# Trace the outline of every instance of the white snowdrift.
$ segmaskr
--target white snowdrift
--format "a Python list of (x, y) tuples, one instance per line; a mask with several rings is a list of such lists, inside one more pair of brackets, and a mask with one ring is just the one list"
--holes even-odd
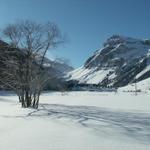
[(0, 150), (64, 150), (138, 150), (149, 150), (150, 148), (150, 100), (150, 96), (147, 94), (142, 94), (137, 96), (131, 95), (128, 93), (108, 93), (86, 92), (71, 92), (64, 95), (63, 97), (61, 93), (46, 93), (41, 96), (41, 104), (38, 110), (26, 109), (22, 109), (18, 103), (16, 95), (11, 95), (3, 94), (0, 98)]

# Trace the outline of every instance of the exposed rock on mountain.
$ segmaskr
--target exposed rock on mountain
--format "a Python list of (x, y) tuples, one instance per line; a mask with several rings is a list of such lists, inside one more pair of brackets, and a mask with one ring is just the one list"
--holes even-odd
[(85, 62), (84, 66), (81, 67), (71, 72), (69, 72), (68, 76), (68, 80), (74, 80), (78, 81), (79, 84), (95, 84), (99, 85), (103, 87), (120, 87), (136, 81), (137, 82), (147, 78), (150, 77), (150, 40), (143, 40), (126, 37), (117, 35), (115, 35), (107, 39), (107, 40), (104, 44), (102, 49), (96, 51), (93, 56), (92, 56)]

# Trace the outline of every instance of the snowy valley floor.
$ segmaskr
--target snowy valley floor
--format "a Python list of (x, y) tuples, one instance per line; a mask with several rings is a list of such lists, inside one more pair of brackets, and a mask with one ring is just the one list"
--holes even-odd
[(1, 92), (0, 99), (0, 150), (150, 150), (150, 93), (142, 93), (137, 96), (131, 93), (112, 93), (84, 92), (70, 92), (62, 95), (60, 92), (46, 93), (41, 96), (40, 105), (38, 110), (20, 108), (17, 97), (14, 95)]

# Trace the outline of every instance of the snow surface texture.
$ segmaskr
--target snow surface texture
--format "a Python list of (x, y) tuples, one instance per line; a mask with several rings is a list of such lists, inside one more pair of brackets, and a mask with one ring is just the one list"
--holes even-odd
[(76, 80), (80, 83), (89, 84), (98, 84), (102, 86), (110, 86), (119, 87), (124, 86), (132, 82), (136, 81), (140, 81), (149, 77), (150, 77), (150, 40), (143, 40), (126, 37), (120, 36), (112, 36), (104, 43), (104, 47), (102, 49), (98, 50), (87, 60), (83, 66), (79, 68), (68, 73), (67, 77), (66, 75), (67, 80)]
[(138, 150), (149, 150), (150, 148), (150, 95), (143, 93), (137, 96), (126, 93), (118, 92), (120, 93), (108, 93), (86, 92), (72, 92), (68, 93), (46, 93), (41, 96), (41, 103), (38, 110), (26, 109), (21, 109), (16, 96), (12, 94), (8, 95), (4, 93), (0, 95), (0, 150), (64, 150)]
[(119, 88), (119, 91), (128, 92), (134, 92), (135, 91), (135, 87), (138, 91), (149, 92), (150, 92), (150, 78), (143, 80), (139, 82), (130, 84), (126, 86)]

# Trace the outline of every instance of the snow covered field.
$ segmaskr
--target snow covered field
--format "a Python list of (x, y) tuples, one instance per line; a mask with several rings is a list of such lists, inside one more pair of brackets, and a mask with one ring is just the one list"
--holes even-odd
[(21, 109), (16, 96), (12, 94), (1, 93), (0, 100), (0, 150), (150, 150), (150, 93), (140, 93), (137, 97), (132, 93), (121, 93), (123, 92), (116, 93), (110, 92), (112, 93), (84, 92), (72, 92), (64, 94), (57, 92), (46, 93), (41, 96), (40, 106), (38, 110), (28, 109)]

